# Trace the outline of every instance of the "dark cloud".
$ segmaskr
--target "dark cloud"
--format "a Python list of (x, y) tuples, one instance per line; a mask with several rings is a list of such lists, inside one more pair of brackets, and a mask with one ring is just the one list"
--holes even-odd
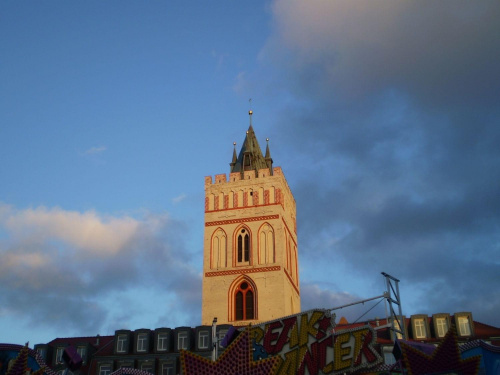
[[(381, 270), (392, 273), (408, 286), (406, 290), (419, 292), (405, 297), (411, 313), (472, 311), (476, 319), (499, 326), (500, 294), (494, 286), (500, 281), (500, 263), (496, 261), (500, 240), (500, 135), (498, 98), (500, 94), (500, 30), (500, 3), (484, 2), (479, 5), (463, 2), (414, 3), (357, 1), (318, 1), (305, 7), (298, 2), (280, 1), (274, 2), (275, 33), (262, 53), (263, 64), (280, 64), (280, 79), (276, 85), (289, 96), (277, 129), (285, 148), (294, 150), (293, 165), (286, 166), (297, 203), (301, 260), (303, 267), (303, 301), (323, 299), (331, 304), (339, 301), (328, 295), (326, 284), (318, 292), (310, 283), (319, 271), (329, 272), (326, 264), (313, 270), (309, 258), (326, 257), (343, 264), (344, 275), (357, 274), (370, 286)], [(366, 291), (350, 289), (349, 293), (366, 296)]]
[[(336, 314), (337, 322), (342, 317), (346, 318), (349, 322), (363, 321), (365, 319), (376, 317), (385, 317), (385, 306), (382, 298), (378, 298), (371, 301), (367, 301), (363, 303), (357, 303), (367, 299), (362, 297), (345, 292), (338, 291), (338, 286), (326, 283), (321, 287), (314, 283), (303, 282), (301, 285), (301, 305), (302, 311), (318, 308), (330, 309)], [(368, 297), (370, 298), (379, 296), (374, 296)]]

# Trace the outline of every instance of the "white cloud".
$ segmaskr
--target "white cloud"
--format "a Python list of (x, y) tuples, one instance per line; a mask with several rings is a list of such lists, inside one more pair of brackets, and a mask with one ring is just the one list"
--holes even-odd
[(178, 196), (173, 198), (172, 200), (175, 204), (179, 203), (184, 200), (187, 196), (185, 193), (183, 193)]
[(44, 207), (39, 207), (35, 209), (26, 209), (13, 212), (4, 220), (4, 225), (17, 240), (24, 240), (33, 237), (46, 241), (54, 238), (82, 251), (90, 252), (94, 255), (104, 256), (110, 254), (117, 254), (124, 246), (135, 234), (139, 225), (138, 221), (130, 217), (115, 218), (111, 217), (106, 218), (100, 217), (93, 211), (88, 211), (84, 213), (63, 210), (59, 208), (48, 209)]
[(238, 94), (241, 94), (245, 92), (245, 88), (247, 87), (247, 79), (246, 74), (243, 70), (243, 72), (239, 72), (235, 79), (235, 82), (233, 86), (233, 90)]
[(94, 155), (102, 153), (108, 149), (104, 146), (99, 146), (97, 147), (92, 147), (88, 149), (83, 153), (86, 155)]

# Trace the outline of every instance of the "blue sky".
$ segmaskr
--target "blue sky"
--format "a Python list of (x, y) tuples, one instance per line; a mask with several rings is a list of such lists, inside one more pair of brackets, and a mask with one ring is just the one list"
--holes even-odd
[[(404, 314), (471, 311), (476, 320), (499, 327), (500, 295), (500, 199), (499, 188), (500, 162), (500, 54), (500, 3), (491, 0), (479, 3), (448, 1), (419, 3), (388, 1), (307, 1), (275, 0), (246, 2), (156, 1), (94, 1), (76, 2), (2, 1), (0, 5), (0, 322), (2, 342), (34, 344), (65, 336), (111, 334), (116, 330), (200, 324), (204, 176), (228, 172), (233, 142), (241, 146), (248, 124), (249, 97), (254, 114), (252, 123), (262, 146), (268, 136), (275, 165), (282, 167), (297, 201), (302, 308), (332, 307), (381, 294), (385, 286), (379, 272), (389, 272), (400, 279)], [(363, 312), (341, 310), (352, 321)], [(385, 314), (379, 306), (366, 317)]]

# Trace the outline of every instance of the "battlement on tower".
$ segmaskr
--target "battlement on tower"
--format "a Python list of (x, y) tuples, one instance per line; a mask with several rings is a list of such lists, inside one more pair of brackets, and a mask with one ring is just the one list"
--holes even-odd
[(257, 175), (255, 171), (256, 170), (244, 171), (243, 177), (240, 172), (234, 172), (229, 174), (229, 178), (225, 173), (221, 174), (217, 174), (213, 180), (211, 176), (205, 176), (205, 187), (209, 186), (213, 184), (220, 184), (240, 181), (243, 180), (251, 180), (257, 178), (265, 178), (270, 176), (283, 176), (283, 172), (281, 167), (274, 167), (272, 175), (267, 167), (259, 170)]

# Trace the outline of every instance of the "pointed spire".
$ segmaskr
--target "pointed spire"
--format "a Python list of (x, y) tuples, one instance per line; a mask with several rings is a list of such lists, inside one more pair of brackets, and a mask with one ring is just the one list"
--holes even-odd
[(271, 158), (270, 154), (269, 145), (269, 138), (266, 138), (266, 150), (265, 159), (269, 159)]
[(235, 166), (237, 163), (237, 159), (236, 146), (236, 142), (233, 142), (233, 153), (232, 162), (230, 164), (231, 169), (230, 169), (232, 172), (234, 168), (235, 170)]
[(273, 162), (270, 152), (269, 145), (269, 138), (266, 138), (266, 143), (267, 143), (266, 147), (266, 151), (265, 158), (266, 164), (270, 171), (271, 175), (273, 174), (273, 170), (272, 166)]
[(233, 160), (230, 164), (231, 167), (230, 172), (239, 172), (243, 175), (244, 171), (253, 170), (257, 172), (260, 169), (269, 168), (269, 165), (272, 165), (272, 161), (268, 148), (266, 152), (266, 157), (269, 156), (269, 162), (263, 155), (255, 134), (252, 124), (252, 115), (253, 113), (250, 109), (249, 113), (250, 119), (250, 124), (246, 134), (246, 136), (237, 159), (235, 159), (236, 151), (233, 151)]

